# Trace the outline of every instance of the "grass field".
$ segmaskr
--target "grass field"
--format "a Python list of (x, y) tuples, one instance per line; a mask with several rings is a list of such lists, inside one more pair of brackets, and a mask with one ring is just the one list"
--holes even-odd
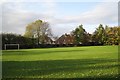
[(95, 77), (93, 78), (104, 77), (117, 77), (118, 75), (118, 47), (116, 46), (90, 46), (88, 47), (77, 47), (59, 48), (53, 48), (35, 49), (31, 49), (15, 50), (11, 50), (3, 51), (3, 57), (2, 55), (3, 65), (3, 78), (90, 78)]

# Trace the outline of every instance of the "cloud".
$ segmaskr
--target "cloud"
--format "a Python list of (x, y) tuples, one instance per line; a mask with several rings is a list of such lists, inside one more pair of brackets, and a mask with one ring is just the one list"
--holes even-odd
[(52, 17), (47, 15), (35, 13), (30, 12), (26, 12), (16, 11), (18, 12), (14, 11), (16, 12), (12, 11), (7, 12), (9, 13), (5, 12), (4, 13), (2, 16), (3, 16), (2, 22), (3, 24), (3, 32), (12, 32), (20, 34), (23, 34), (25, 31), (25, 29), (27, 25), (28, 24), (36, 20), (41, 19), (46, 21), (47, 18), (51, 18)]
[(59, 18), (54, 19), (53, 22), (57, 24), (64, 24), (75, 23), (90, 24), (100, 24), (101, 23), (106, 24), (117, 23), (118, 17), (118, 11), (117, 13), (118, 8), (117, 3), (100, 3), (100, 4), (95, 7), (95, 8), (90, 10), (90, 11), (85, 12), (79, 15), (73, 15), (62, 18), (61, 19)]
[[(38, 4), (42, 4), (41, 6), (45, 9), (45, 13), (43, 12), (44, 13), (38, 12), (38, 13), (33, 11), (27, 10), (23, 7), (26, 6), (26, 3), (22, 3), (18, 2), (19, 3), (14, 2), (10, 3), (12, 2), (8, 3), (4, 3), (2, 13), (3, 13), (2, 16), (2, 25), (3, 23), (2, 28), (3, 32), (11, 32), (20, 34), (24, 34), (26, 25), (36, 20), (41, 19), (45, 21), (50, 21), (52, 16), (54, 15), (52, 15), (54, 12), (53, 7), (54, 9), (54, 3), (52, 2), (51, 1), (49, 5), (47, 1), (47, 0)], [(33, 3), (28, 3), (29, 5)]]
[[(75, 26), (80, 25), (78, 24), (89, 25), (97, 25), (101, 23), (104, 24), (113, 24), (117, 23), (117, 19), (118, 17), (117, 15), (118, 11), (117, 13), (118, 6), (117, 8), (117, 3), (101, 3), (94, 8), (86, 12), (81, 13), (78, 15), (72, 15), (59, 18), (55, 16), (57, 11), (57, 7), (56, 9), (57, 4), (52, 0), (49, 3), (49, 0), (46, 0), (40, 3), (43, 3), (39, 5), (45, 10), (41, 12), (40, 13), (38, 9), (38, 12), (30, 11), (29, 9), (25, 8), (24, 7), (23, 3), (17, 2), (19, 3), (14, 2), (6, 4), (6, 5), (4, 4), (3, 8), (3, 12), (4, 14), (2, 15), (3, 19), (3, 32), (12, 32), (20, 34), (22, 34), (26, 31), (25, 30), (26, 25), (38, 19), (41, 19), (50, 23), (53, 31), (55, 35), (60, 35), (66, 32), (68, 33), (69, 32), (75, 28)], [(37, 2), (36, 4), (34, 3), (35, 4), (30, 6), (36, 6)], [(39, 9), (39, 8), (40, 7), (36, 8)]]
[(42, 7), (45, 9), (45, 13), (44, 14), (50, 15), (54, 15), (55, 11), (55, 8), (56, 4), (55, 0), (42, 0), (41, 3)]
[[(74, 30), (75, 26), (77, 27), (78, 25), (83, 24), (85, 29), (91, 33), (92, 33), (99, 24), (103, 24), (112, 26), (116, 26), (118, 22), (118, 8), (117, 3), (114, 3), (108, 2), (106, 3), (101, 3), (95, 7), (96, 8), (89, 10), (91, 11), (83, 12), (82, 14), (76, 15), (67, 16), (60, 18), (58, 18), (54, 17), (51, 21), (52, 24), (54, 24), (54, 26), (57, 26), (53, 28), (53, 30), (55, 33), (56, 34), (57, 32), (57, 36), (59, 34), (71, 32), (69, 31)], [(93, 30), (90, 29), (95, 29)], [(59, 30), (60, 32), (57, 31)], [(59, 26), (60, 25), (62, 26)]]

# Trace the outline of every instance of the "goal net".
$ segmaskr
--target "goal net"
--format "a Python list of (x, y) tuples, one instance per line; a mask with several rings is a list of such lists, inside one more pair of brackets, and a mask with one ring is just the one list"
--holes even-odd
[(5, 50), (10, 49), (18, 49), (19, 51), (19, 44), (5, 44), (4, 47)]

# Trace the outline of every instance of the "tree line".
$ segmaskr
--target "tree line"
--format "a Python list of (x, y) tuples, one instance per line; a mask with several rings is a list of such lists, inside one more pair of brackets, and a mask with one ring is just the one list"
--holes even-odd
[[(27, 48), (40, 47), (45, 45), (49, 46), (47, 45), (54, 45), (54, 47), (62, 44), (57, 44), (56, 41), (60, 40), (61, 37), (54, 37), (54, 34), (53, 36), (52, 33), (51, 28), (49, 24), (50, 23), (40, 20), (36, 20), (36, 21), (31, 23), (26, 26), (26, 30), (24, 35), (23, 36), (21, 35), (10, 33), (4, 33), (0, 34), (1, 37), (2, 35), (2, 46), (4, 47), (5, 44), (20, 44), (20, 48)], [(92, 45), (90, 46), (95, 45), (120, 45), (120, 26), (118, 26), (110, 27), (106, 25), (107, 26), (103, 26), (101, 23), (92, 34), (90, 34), (84, 29), (82, 24), (80, 25), (72, 31), (71, 31), (69, 35), (71, 35), (67, 38), (68, 37), (64, 37), (62, 38), (64, 42), (64, 38), (65, 38), (69, 39), (67, 40), (68, 42), (70, 38), (71, 39), (73, 40), (71, 44), (74, 46), (75, 45)], [(71, 38), (69, 37), (72, 36)], [(65, 43), (64, 46), (66, 45)], [(53, 39), (54, 38), (54, 41)]]
[(83, 25), (79, 25), (79, 27), (78, 27), (74, 30), (72, 32), (73, 35), (75, 35), (75, 39), (77, 44), (81, 43), (84, 44), (88, 44), (90, 42), (94, 43), (98, 45), (120, 45), (120, 27), (118, 26), (114, 27), (110, 27), (106, 25), (107, 26), (103, 26), (101, 23), (92, 34), (87, 33), (85, 29), (84, 30)]

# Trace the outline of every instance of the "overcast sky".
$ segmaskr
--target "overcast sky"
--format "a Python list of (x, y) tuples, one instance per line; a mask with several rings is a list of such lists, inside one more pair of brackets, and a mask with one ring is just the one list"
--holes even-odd
[(49, 22), (50, 25), (54, 34), (59, 36), (65, 33), (68, 33), (76, 28), (76, 27), (81, 24), (85, 25), (83, 26), (86, 30), (87, 32), (91, 33), (97, 28), (99, 24), (102, 24), (112, 26), (117, 26), (118, 24), (118, 0), (108, 0), (100, 1), (102, 0), (94, 1), (96, 0), (91, 0), (88, 2), (87, 0), (83, 1), (72, 0), (67, 1), (53, 0), (44, 0), (40, 2), (39, 0), (34, 0), (34, 2), (31, 0), (29, 0), (29, 2), (26, 0), (19, 0), (15, 2), (11, 2), (14, 0), (3, 0), (7, 2), (2, 3), (4, 4), (0, 3), (1, 6), (2, 4), (2, 15), (0, 12), (0, 17), (2, 17), (2, 30), (0, 30), (0, 31), (5, 32), (10, 32), (14, 33), (21, 34), (23, 35), (25, 31), (26, 25), (36, 20), (41, 19), (41, 20)]

